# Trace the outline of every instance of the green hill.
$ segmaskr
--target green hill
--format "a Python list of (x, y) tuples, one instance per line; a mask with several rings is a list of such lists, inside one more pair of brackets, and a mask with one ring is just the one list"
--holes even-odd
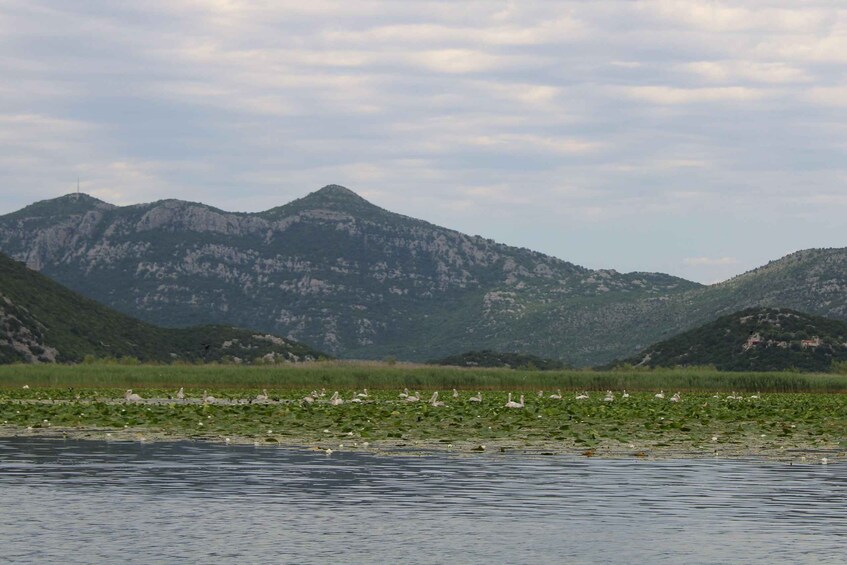
[(516, 353), (506, 353), (489, 350), (473, 351), (446, 357), (439, 360), (432, 361), (428, 364), (467, 367), (498, 367), (545, 370), (559, 370), (567, 367), (563, 362), (556, 360), (543, 358), (532, 355)]
[(0, 253), (0, 363), (25, 362), (79, 362), (87, 356), (120, 358), (128, 357), (147, 362), (202, 361), (263, 362), (307, 360), (325, 357), (321, 353), (293, 341), (252, 331), (219, 325), (176, 329), (159, 328), (114, 311), (65, 288), (46, 277)]
[(829, 371), (833, 362), (847, 360), (847, 323), (787, 309), (750, 308), (726, 316), (650, 347), (624, 362), (636, 366), (663, 367), (710, 365), (724, 371), (774, 371), (792, 369), (807, 371)]

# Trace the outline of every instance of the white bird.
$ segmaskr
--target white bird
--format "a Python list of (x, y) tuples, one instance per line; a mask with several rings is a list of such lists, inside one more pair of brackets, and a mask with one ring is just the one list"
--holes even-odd
[(537, 395), (540, 399), (541, 398), (544, 396), (543, 390), (539, 390), (537, 393)]
[(623, 398), (629, 398), (630, 396), (630, 394), (625, 390), (623, 390), (622, 397)]
[(29, 385), (25, 384), (22, 388), (26, 390), (28, 390), (30, 388)]
[(341, 398), (340, 397), (338, 392), (336, 390), (332, 396), (329, 401), (330, 405), (340, 405), (344, 403), (343, 399)]
[(365, 388), (362, 393), (358, 393), (356, 396), (359, 398), (369, 398), (369, 396), (367, 388)]
[(608, 390), (603, 400), (605, 402), (611, 402), (615, 400), (615, 398), (614, 393), (610, 390)]
[(481, 392), (478, 392), (476, 396), (473, 396), (469, 398), (469, 402), (481, 403), (483, 400)]
[(185, 398), (184, 387), (181, 387), (177, 393), (176, 394), (176, 399), (180, 400), (184, 400)]
[(127, 389), (124, 396), (126, 402), (135, 402), (143, 400), (141, 399), (143, 398), (139, 395), (132, 392), (132, 389)]
[(322, 388), (319, 395), (321, 398), (326, 396), (326, 389), (324, 388)]
[(525, 405), (524, 400), (524, 395), (521, 395), (520, 402), (514, 402), (512, 399), (512, 395), (513, 394), (509, 393), (507, 402), (505, 405), (506, 408), (524, 408)]
[(429, 403), (431, 406), (436, 407), (441, 407), (445, 406), (445, 403), (441, 401), (438, 401), (438, 391), (435, 391), (431, 397)]
[(560, 400), (562, 399), (561, 389), (558, 389), (556, 394), (553, 394), (549, 395), (549, 399)]
[(404, 399), (408, 398), (409, 394), (409, 390), (406, 388), (404, 388), (403, 392), (399, 393), (398, 396), (399, 398)]
[(310, 396), (314, 399), (319, 398), (317, 397), (322, 396), (316, 391), (318, 390), (314, 390), (310, 393), (309, 397)]
[(754, 395), (752, 395), (748, 398), (753, 399), (758, 399), (760, 398), (760, 394), (757, 390), (757, 393)]
[(589, 399), (589, 397), (588, 393), (584, 391), (580, 394), (576, 395), (575, 398), (576, 400), (580, 400)]
[(217, 399), (214, 396), (208, 395), (206, 390), (204, 390), (203, 393), (202, 399), (204, 403), (209, 404), (216, 402)]
[(420, 393), (417, 391), (414, 392), (416, 393), (407, 395), (405, 399), (408, 402), (418, 402), (420, 399)]
[(660, 392), (655, 394), (654, 397), (658, 399), (663, 399), (666, 397), (662, 389)]
[(454, 387), (453, 391), (452, 396), (455, 400), (455, 398), (459, 398), (459, 394), (457, 390)]
[(682, 399), (681, 398), (680, 392), (676, 392), (670, 399), (671, 402), (678, 402)]
[(257, 395), (255, 399), (255, 400), (259, 402), (263, 402), (267, 401), (269, 397), (266, 389), (263, 389), (263, 390), (262, 394)]
[(302, 398), (302, 401), (308, 404), (312, 404), (315, 400), (315, 396), (313, 391), (313, 394), (308, 395)]

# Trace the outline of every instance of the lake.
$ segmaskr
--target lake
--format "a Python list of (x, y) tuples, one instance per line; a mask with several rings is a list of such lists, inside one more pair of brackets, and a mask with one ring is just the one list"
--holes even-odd
[(847, 463), (790, 465), (759, 460), (654, 460), (524, 456), (512, 453), (463, 456), (441, 453), (388, 456), (339, 451), (331, 454), (277, 447), (227, 446), (189, 442), (145, 443), (0, 437), (0, 562), (113, 563), (191, 562), (204, 563), (762, 563), (844, 563), (847, 559)]

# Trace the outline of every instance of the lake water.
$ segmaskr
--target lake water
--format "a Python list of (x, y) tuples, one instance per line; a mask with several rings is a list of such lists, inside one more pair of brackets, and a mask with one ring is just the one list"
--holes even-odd
[(0, 440), (0, 562), (61, 563), (444, 563), (847, 563), (847, 464), (805, 465), (733, 460), (609, 460), (566, 457), (527, 458), (513, 454), (390, 456), (337, 452), (331, 454), (277, 448), (213, 445), (185, 442), (153, 444), (16, 438)]

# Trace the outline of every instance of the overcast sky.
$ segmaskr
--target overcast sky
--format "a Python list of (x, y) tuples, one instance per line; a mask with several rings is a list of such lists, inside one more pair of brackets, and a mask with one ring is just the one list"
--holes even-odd
[(174, 198), (199, 201), (232, 211), (259, 211), (279, 205), (330, 184), (342, 184), (384, 208), (469, 233), (540, 251), (589, 267), (666, 272), (702, 282), (719, 281), (804, 247), (847, 247), (847, 6), (842, 0), (650, 1), (503, 1), (149, 0), (144, 2), (0, 0), (0, 215), (74, 190), (79, 175), (82, 191), (120, 205)]

